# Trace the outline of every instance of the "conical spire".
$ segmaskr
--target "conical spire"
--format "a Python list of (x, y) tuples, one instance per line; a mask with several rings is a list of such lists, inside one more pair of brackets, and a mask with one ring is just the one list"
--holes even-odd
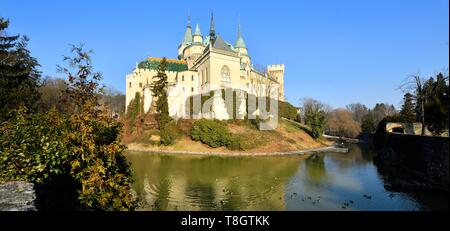
[(214, 20), (213, 13), (211, 10), (211, 17), (210, 30), (209, 37), (210, 35), (210, 40), (214, 40), (215, 38), (215, 29)]
[(192, 32), (190, 24), (190, 17), (188, 14), (188, 19), (187, 26), (184, 36), (182, 43), (184, 45), (188, 45), (192, 43)]
[(238, 37), (241, 37), (240, 28), (240, 15), (238, 18)]
[(201, 37), (201, 33), (200, 28), (198, 23), (197, 22), (195, 31), (194, 35), (200, 35)]
[(235, 48), (246, 48), (246, 46), (244, 40), (241, 35), (240, 28), (240, 18), (239, 16), (238, 23), (238, 31), (237, 40), (235, 44)]
[(188, 13), (188, 20), (187, 27), (191, 27), (190, 22), (190, 15)]

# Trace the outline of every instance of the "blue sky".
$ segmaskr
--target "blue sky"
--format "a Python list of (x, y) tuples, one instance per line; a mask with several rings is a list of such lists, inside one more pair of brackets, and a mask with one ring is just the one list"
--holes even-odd
[(199, 22), (203, 34), (208, 33), (210, 12), (214, 10), (217, 33), (234, 44), (236, 38), (238, 18), (240, 14), (242, 33), (249, 50), (253, 63), (262, 65), (284, 63), (286, 68), (285, 83), (285, 95), (291, 103), (298, 105), (301, 97), (312, 97), (336, 107), (343, 107), (349, 103), (360, 102), (372, 107), (376, 102), (389, 102), (400, 107), (403, 93), (396, 89), (407, 76), (419, 71), (425, 77), (448, 68), (449, 58), (449, 0), (345, 0), (253, 1), (102, 1), (49, 1), (2, 0), (0, 7), (0, 16), (10, 19), (9, 34), (25, 34), (31, 38), (29, 46), (33, 56), (38, 57), (44, 75), (64, 77), (56, 71), (56, 64), (62, 64), (62, 55), (68, 55), (70, 44), (84, 43), (86, 47), (94, 50), (93, 60), (95, 68), (104, 74), (104, 83), (125, 92), (125, 75), (131, 72), (137, 62), (149, 56), (176, 58), (177, 48), (185, 31), (187, 15), (190, 11), (192, 24)]

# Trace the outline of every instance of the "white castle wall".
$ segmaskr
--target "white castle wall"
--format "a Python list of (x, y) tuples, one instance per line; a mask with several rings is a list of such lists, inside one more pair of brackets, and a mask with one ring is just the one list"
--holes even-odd
[(149, 87), (145, 87), (143, 91), (143, 101), (144, 105), (143, 105), (145, 114), (146, 113), (148, 113), (151, 107), (151, 106), (153, 99), (152, 93), (150, 88)]

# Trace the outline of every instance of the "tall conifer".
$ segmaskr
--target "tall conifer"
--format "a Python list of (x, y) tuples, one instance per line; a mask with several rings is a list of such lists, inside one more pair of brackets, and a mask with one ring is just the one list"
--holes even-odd
[(159, 126), (162, 131), (168, 123), (169, 123), (171, 119), (169, 115), (169, 109), (167, 96), (168, 78), (165, 72), (167, 68), (167, 61), (164, 57), (157, 68), (157, 75), (153, 77), (154, 80), (152, 86), (151, 84), (151, 89), (153, 93), (153, 97), (157, 97), (156, 106), (157, 112), (160, 114), (158, 120)]
[(26, 47), (29, 40), (26, 36), (22, 36), (17, 35), (11, 36), (7, 35), (6, 30), (9, 25), (9, 21), (2, 18), (0, 18), (0, 121), (5, 120), (8, 114), (11, 110), (16, 109), (20, 106), (26, 106), (28, 109), (35, 110), (39, 99), (38, 82), (41, 73), (36, 69), (39, 65), (36, 59), (31, 56), (29, 51)]
[(413, 122), (416, 120), (415, 107), (413, 100), (413, 95), (409, 92), (404, 95), (404, 96), (402, 108), (400, 112), (401, 117), (407, 122)]

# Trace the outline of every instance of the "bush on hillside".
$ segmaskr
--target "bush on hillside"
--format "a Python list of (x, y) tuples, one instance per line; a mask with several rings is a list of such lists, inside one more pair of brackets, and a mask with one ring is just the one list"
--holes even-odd
[(172, 120), (162, 128), (160, 132), (161, 138), (160, 143), (167, 146), (168, 145), (174, 144), (177, 138), (179, 138), (179, 137), (182, 132), (178, 127), (175, 121)]
[(216, 120), (200, 119), (193, 124), (190, 134), (192, 139), (196, 141), (200, 141), (212, 147), (217, 147), (226, 146), (229, 142), (231, 135), (227, 127), (226, 123)]
[(298, 109), (288, 102), (279, 101), (278, 103), (279, 117), (288, 118), (286, 119), (294, 120), (300, 122), (300, 118), (298, 114)]

